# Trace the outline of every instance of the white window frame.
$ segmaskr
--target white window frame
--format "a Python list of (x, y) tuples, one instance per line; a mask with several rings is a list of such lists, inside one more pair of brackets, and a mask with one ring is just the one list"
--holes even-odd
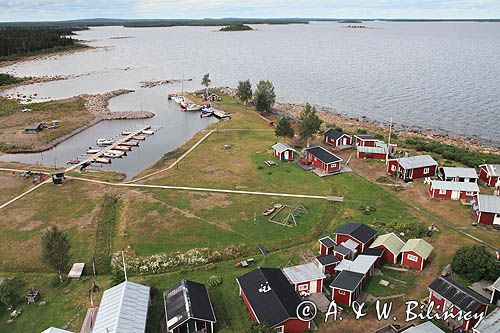
[(392, 164), (394, 165), (391, 165), (391, 169), (394, 173), (396, 170), (396, 165)]
[(340, 295), (344, 295), (347, 293), (343, 290), (340, 290), (339, 288), (338, 293)]
[(424, 168), (423, 172), (425, 173), (423, 174), (428, 174), (430, 172), (430, 168), (428, 166), (427, 168)]
[(439, 189), (439, 194), (443, 195), (447, 193), (447, 190), (445, 189)]
[(304, 284), (298, 285), (297, 289), (299, 290), (297, 291), (308, 291), (310, 286), (309, 287), (309, 282), (308, 284)]
[(414, 262), (418, 262), (418, 256), (416, 256), (411, 254), (407, 254), (407, 256), (406, 256), (408, 260)]
[(281, 326), (277, 327), (274, 329), (275, 333), (284, 333), (284, 326)]
[(470, 191), (468, 191), (467, 190), (466, 195), (470, 196), (474, 195), (474, 192)]

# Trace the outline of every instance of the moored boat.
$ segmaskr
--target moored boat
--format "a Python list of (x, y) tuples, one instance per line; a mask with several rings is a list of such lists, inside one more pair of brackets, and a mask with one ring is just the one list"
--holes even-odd
[(105, 138), (101, 138), (97, 140), (96, 143), (99, 146), (105, 146), (113, 144), (114, 142), (115, 141), (111, 140)]
[(143, 130), (142, 133), (148, 135), (153, 135), (154, 133), (154, 131), (152, 130)]
[(126, 141), (128, 142), (123, 142), (119, 145), (122, 146), (135, 147), (139, 145), (139, 142), (135, 141)]
[(146, 139), (145, 136), (137, 135), (132, 138), (135, 140), (137, 140), (142, 141)]
[(78, 159), (73, 159), (69, 160), (65, 163), (71, 165), (79, 164), (81, 161)]
[(110, 164), (111, 162), (112, 161), (108, 158), (100, 157), (98, 157), (94, 159), (94, 162), (104, 164)]
[(86, 152), (86, 154), (91, 154), (89, 155), (95, 154), (99, 152), (100, 152), (101, 149), (97, 149), (93, 148), (90, 147)]
[(114, 150), (117, 150), (126, 152), (131, 150), (131, 148), (132, 147), (123, 145), (119, 145), (115, 147), (114, 146)]

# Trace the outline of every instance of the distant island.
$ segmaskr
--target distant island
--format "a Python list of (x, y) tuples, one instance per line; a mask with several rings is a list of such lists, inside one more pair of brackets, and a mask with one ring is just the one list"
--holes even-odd
[(346, 23), (353, 24), (362, 23), (362, 21), (356, 20), (341, 20), (337, 22), (339, 23), (348, 24)]
[(245, 31), (254, 30), (253, 28), (247, 25), (243, 24), (232, 24), (221, 28), (219, 31), (227, 32), (232, 31)]

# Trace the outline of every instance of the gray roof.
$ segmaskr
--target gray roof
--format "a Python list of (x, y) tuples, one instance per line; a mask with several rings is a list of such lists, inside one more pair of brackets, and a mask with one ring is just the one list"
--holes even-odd
[(438, 165), (438, 164), (431, 156), (427, 155), (417, 155), (419, 156), (415, 156), (402, 158), (397, 159), (398, 162), (403, 168), (408, 169), (412, 169), (425, 167), (434, 166)]
[(375, 154), (386, 154), (386, 148), (380, 147), (359, 146), (357, 146), (357, 147), (357, 151), (359, 152)]
[(360, 139), (364, 141), (376, 141), (377, 139), (377, 138), (371, 135), (355, 135), (355, 137)]
[(484, 195), (479, 194), (481, 195), (478, 195), (478, 199), (479, 211), (484, 212), (500, 214), (500, 196)]
[(490, 177), (493, 176), (500, 176), (500, 165), (496, 164), (485, 164), (480, 166), (481, 167), (485, 167), (488, 172), (488, 174)]
[(500, 291), (500, 275), (497, 280), (492, 284), (492, 287)]
[(336, 267), (335, 270), (340, 272), (344, 270), (362, 274), (364, 275), (369, 272), (371, 268), (375, 263), (379, 257), (373, 256), (361, 255), (357, 256), (355, 260), (353, 261), (345, 259), (340, 262)]
[(296, 150), (292, 148), (292, 147), (285, 143), (283, 143), (279, 142), (272, 146), (272, 148), (280, 153), (285, 152), (283, 151), (289, 150), (296, 151)]
[(416, 326), (411, 327), (408, 329), (401, 331), (404, 333), (445, 333), (444, 331), (439, 328), (430, 321), (428, 321), (423, 323)]
[(150, 287), (131, 282), (126, 281), (109, 289), (104, 292), (102, 298), (96, 318), (93, 333), (117, 333), (121, 332), (136, 333), (141, 333), (145, 332), (150, 295)]
[(470, 178), (474, 179), (479, 177), (478, 176), (475, 169), (473, 168), (453, 167), (442, 167), (442, 169), (443, 173), (446, 178), (453, 178), (457, 177), (464, 178)]
[(488, 315), (483, 319), (475, 330), (476, 331), (480, 333), (497, 333), (499, 332), (500, 322), (500, 308), (496, 308), (495, 310)]
[(327, 278), (318, 267), (313, 263), (306, 263), (308, 264), (299, 265), (291, 267), (283, 268), (283, 272), (293, 284), (295, 284), (308, 281), (312, 281)]
[(472, 192), (478, 192), (480, 191), (478, 186), (477, 183), (469, 182), (463, 182), (441, 181), (432, 181), (431, 188), (431, 189), (444, 190)]

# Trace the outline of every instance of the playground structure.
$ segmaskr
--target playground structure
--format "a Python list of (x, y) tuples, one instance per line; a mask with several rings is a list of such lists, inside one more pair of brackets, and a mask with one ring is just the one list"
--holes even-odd
[[(269, 221), (280, 225), (288, 227), (292, 227), (297, 226), (297, 221), (299, 217), (303, 214), (307, 214), (308, 212), (307, 208), (302, 202), (298, 202), (295, 206), (283, 205), (279, 208), (270, 216)], [(279, 215), (286, 210), (286, 215), (283, 219), (278, 219), (278, 215)]]

